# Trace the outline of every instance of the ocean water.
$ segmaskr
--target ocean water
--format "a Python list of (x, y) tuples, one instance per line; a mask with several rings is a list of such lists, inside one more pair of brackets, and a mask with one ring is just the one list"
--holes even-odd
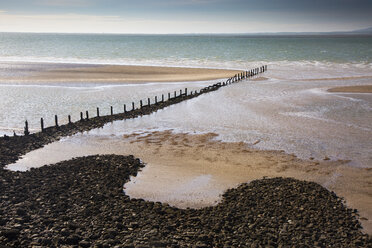
[(0, 33), (0, 61), (58, 62), (99, 64), (152, 65), (229, 68), (246, 69), (258, 63), (283, 63), (288, 66), (293, 63), (308, 64), (317, 66), (337, 64), (345, 64), (354, 67), (371, 69), (372, 57), (372, 37), (277, 37), (209, 35), (129, 35), (65, 34), (40, 34)]
[[(62, 140), (67, 144), (92, 144), (96, 138), (108, 137), (112, 141), (119, 142), (122, 134), (152, 130), (173, 130), (177, 132), (200, 133), (213, 132), (219, 135), (217, 139), (232, 142), (244, 142), (250, 145), (259, 141), (254, 148), (284, 150), (304, 158), (314, 157), (320, 160), (326, 156), (334, 160), (340, 159), (351, 160), (350, 166), (372, 167), (372, 94), (328, 93), (327, 89), (336, 86), (359, 85), (370, 85), (372, 80), (372, 37), (254, 37), (244, 36), (120, 35), (4, 34), (0, 35), (0, 79), (9, 75), (28, 73), (39, 69), (40, 64), (31, 64), (27, 62), (48, 62), (42, 66), (54, 67), (57, 63), (92, 64), (158, 65), (217, 68), (248, 69), (266, 64), (269, 70), (257, 80), (249, 80), (168, 108), (148, 116), (127, 121), (115, 122), (100, 129)], [(0, 80), (0, 134), (22, 133), (25, 119), (29, 120), (31, 131), (38, 131), (40, 118), (44, 117), (47, 125), (53, 125), (54, 114), (58, 114), (62, 123), (67, 122), (67, 115), (71, 114), (74, 120), (78, 119), (80, 111), (88, 110), (94, 116), (96, 107), (100, 107), (103, 114), (108, 114), (110, 106), (114, 106), (114, 112), (122, 111), (123, 105), (160, 95), (187, 87), (190, 91), (221, 80), (209, 82), (183, 82), (171, 84), (151, 83), (141, 85), (93, 84), (44, 84), (24, 85)]]

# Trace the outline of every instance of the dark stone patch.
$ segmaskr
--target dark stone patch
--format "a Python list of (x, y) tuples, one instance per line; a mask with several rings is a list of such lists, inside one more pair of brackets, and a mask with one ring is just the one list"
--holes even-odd
[(104, 155), (77, 158), (25, 172), (12, 172), (0, 169), (0, 212), (1, 216), (0, 239), (0, 246), (21, 247), (30, 247), (34, 246), (53, 247), (67, 246), (72, 247), (213, 247), (372, 247), (372, 242), (369, 236), (362, 233), (356, 210), (348, 209), (336, 195), (315, 183), (286, 178), (277, 178), (257, 180), (227, 191), (223, 196), (223, 200), (218, 206), (199, 209), (180, 209), (164, 204), (129, 198), (123, 191), (123, 184), (128, 181), (130, 176), (135, 176), (143, 164), (132, 156)]

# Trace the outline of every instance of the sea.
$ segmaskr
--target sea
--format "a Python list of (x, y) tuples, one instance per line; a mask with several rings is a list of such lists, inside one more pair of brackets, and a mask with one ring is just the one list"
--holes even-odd
[(156, 113), (131, 120), (113, 122), (100, 129), (68, 138), (61, 142), (85, 143), (88, 138), (107, 137), (118, 140), (122, 135), (138, 132), (170, 130), (183, 133), (198, 134), (211, 132), (218, 135), (215, 139), (227, 142), (243, 142), (253, 148), (268, 150), (283, 150), (304, 159), (316, 159), (347, 160), (352, 167), (372, 167), (372, 93), (329, 93), (328, 89), (338, 86), (372, 85), (372, 36), (309, 36), (241, 35), (145, 35), (0, 33), (0, 135), (22, 134), (26, 119), (32, 132), (40, 131), (40, 117), (44, 118), (47, 127), (54, 124), (54, 115), (58, 115), (61, 123), (67, 123), (67, 115), (71, 115), (74, 120), (78, 120), (81, 112), (95, 113), (96, 107), (100, 107), (102, 114), (108, 114), (112, 105), (115, 112), (123, 112), (123, 104), (129, 105), (133, 100), (138, 105), (139, 101), (184, 88), (195, 90), (226, 79), (195, 82), (177, 82), (170, 84), (151, 82), (143, 84), (91, 83), (38, 83), (7, 82), (6, 77), (14, 75), (25, 75), (39, 70), (43, 67), (53, 68), (62, 65), (137, 65), (232, 69), (247, 70), (263, 65), (268, 65), (268, 71), (257, 77), (170, 107)]

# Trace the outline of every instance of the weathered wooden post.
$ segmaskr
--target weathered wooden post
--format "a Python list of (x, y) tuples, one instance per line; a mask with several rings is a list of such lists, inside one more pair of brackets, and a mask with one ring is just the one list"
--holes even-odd
[(124, 104), (124, 113), (128, 112), (127, 111), (126, 108), (126, 104)]
[(24, 133), (26, 136), (30, 134), (29, 131), (28, 126), (28, 122), (26, 119), (25, 124)]
[(68, 115), (68, 124), (71, 124), (71, 117), (72, 116)]
[(83, 114), (84, 113), (80, 112), (80, 120), (83, 121)]
[(140, 101), (140, 109), (142, 109), (143, 105), (143, 103), (141, 99)]
[(135, 110), (135, 105), (133, 101), (132, 104), (132, 111)]
[(180, 91), (180, 95), (178, 96), (182, 97), (182, 88)]
[(44, 122), (42, 117), (40, 120), (41, 127), (41, 131), (44, 132)]
[(171, 96), (169, 92), (168, 94), (168, 100), (172, 99), (171, 98)]
[(185, 96), (187, 96), (187, 88), (185, 88)]
[(86, 113), (86, 119), (89, 120), (89, 114), (87, 110)]
[(150, 106), (150, 98), (148, 98), (148, 106)]
[(162, 102), (164, 102), (164, 94), (162, 94)]
[(99, 107), (97, 107), (97, 117), (101, 116), (100, 115), (99, 111)]
[(110, 107), (111, 113), (112, 116), (113, 114), (113, 106)]
[(55, 126), (58, 127), (58, 117), (59, 116), (55, 115)]
[(155, 104), (157, 104), (157, 96), (155, 96)]
[(174, 98), (176, 98), (176, 91), (174, 91)]

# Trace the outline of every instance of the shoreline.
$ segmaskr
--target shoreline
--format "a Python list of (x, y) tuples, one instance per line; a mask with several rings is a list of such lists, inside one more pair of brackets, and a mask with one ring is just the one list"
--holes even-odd
[(327, 90), (328, 92), (337, 93), (372, 93), (372, 85), (361, 85), (357, 86), (346, 86), (334, 87)]
[[(0, 79), (0, 83), (21, 83), (25, 84), (46, 83), (50, 84), (63, 83), (115, 83), (119, 84), (122, 83), (131, 84), (157, 82), (167, 83), (176, 82), (182, 82), (205, 81), (228, 78), (235, 74), (240, 73), (241, 70), (220, 69), (206, 68), (178, 67), (156, 66), (119, 65), (93, 64), (75, 64), (57, 63), (53, 64), (43, 63), (19, 63), (20, 68), (15, 68), (12, 75), (4, 76)], [(21, 67), (25, 64), (25, 68)]]
[(132, 198), (165, 203), (182, 209), (191, 208), (199, 209), (216, 205), (221, 202), (221, 195), (227, 190), (236, 187), (241, 184), (266, 177), (288, 177), (317, 183), (330, 190), (346, 200), (346, 206), (359, 210), (360, 220), (366, 233), (372, 234), (372, 212), (370, 208), (372, 198), (370, 194), (369, 183), (372, 178), (372, 168), (355, 168), (348, 165), (348, 161), (310, 160), (304, 160), (282, 151), (268, 150), (260, 150), (241, 142), (235, 143), (229, 143), (215, 140), (216, 134), (198, 134), (176, 133), (169, 131), (150, 131), (142, 133), (134, 133), (113, 139), (97, 136), (90, 137), (82, 134), (50, 144), (42, 149), (34, 151), (28, 154), (16, 164), (6, 168), (14, 170), (29, 168), (28, 166), (39, 168), (47, 164), (53, 164), (71, 159), (75, 157), (89, 156), (97, 154), (110, 154), (125, 155), (132, 154), (146, 163), (146, 167), (128, 182), (124, 186), (125, 193)]

